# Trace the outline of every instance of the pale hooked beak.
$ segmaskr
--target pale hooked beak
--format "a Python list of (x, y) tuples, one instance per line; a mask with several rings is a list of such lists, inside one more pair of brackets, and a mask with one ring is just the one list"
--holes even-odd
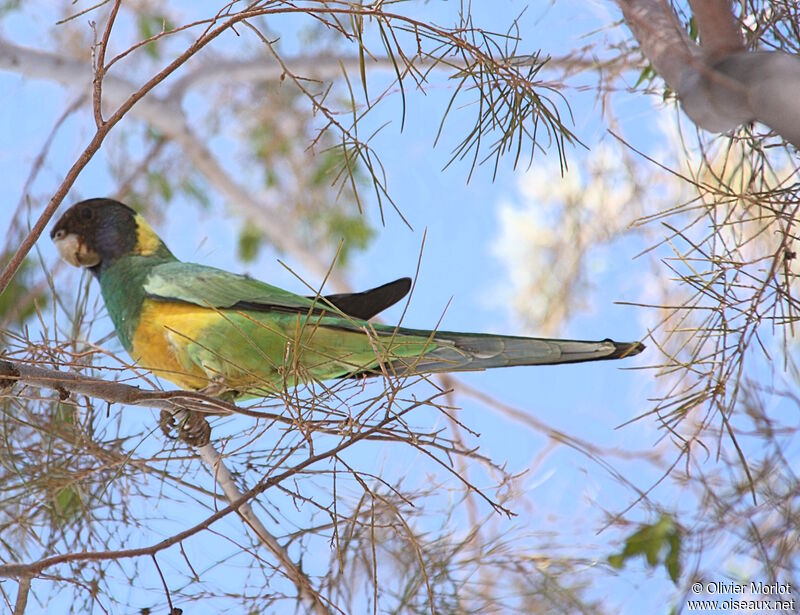
[(100, 256), (95, 252), (87, 248), (76, 234), (72, 233), (68, 234), (63, 229), (57, 231), (53, 237), (53, 241), (62, 259), (74, 266), (91, 268), (100, 263)]

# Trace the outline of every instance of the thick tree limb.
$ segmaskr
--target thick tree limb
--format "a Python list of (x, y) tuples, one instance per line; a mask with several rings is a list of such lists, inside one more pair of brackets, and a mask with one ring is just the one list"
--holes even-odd
[(795, 147), (800, 147), (800, 60), (794, 55), (781, 52), (749, 52), (744, 49), (740, 29), (734, 17), (728, 0), (692, 2), (700, 36), (700, 46), (689, 40), (667, 0), (617, 0), (626, 22), (638, 41), (644, 55), (678, 97), (685, 112), (699, 127), (714, 132), (726, 132), (746, 123), (757, 121), (767, 125)]
[(740, 26), (732, 12), (729, 0), (689, 0), (690, 4), (701, 39), (702, 49), (704, 56), (713, 62), (720, 60), (733, 53), (746, 51)]

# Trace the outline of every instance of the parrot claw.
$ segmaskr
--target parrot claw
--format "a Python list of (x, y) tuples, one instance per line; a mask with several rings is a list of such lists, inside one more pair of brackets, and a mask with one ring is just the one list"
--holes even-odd
[[(210, 442), (211, 428), (204, 416), (200, 413), (181, 410), (173, 411), (162, 409), (159, 424), (165, 436), (173, 440), (179, 439), (192, 446), (199, 447), (204, 446)], [(178, 434), (173, 436), (173, 430)]]

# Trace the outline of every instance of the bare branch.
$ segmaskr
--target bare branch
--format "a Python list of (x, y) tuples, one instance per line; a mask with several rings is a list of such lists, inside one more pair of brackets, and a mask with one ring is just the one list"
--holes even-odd
[(24, 574), (19, 577), (17, 596), (14, 609), (14, 615), (23, 615), (26, 609), (28, 597), (30, 590), (32, 575)]
[[(248, 501), (244, 500), (237, 511), (248, 526), (254, 531), (258, 538), (269, 550), (276, 557), (284, 571), (296, 586), (301, 600), (308, 608), (312, 609), (319, 615), (325, 615), (330, 612), (308, 577), (291, 559), (285, 548), (278, 541), (266, 528), (253, 510)], [(219, 453), (210, 442), (197, 448), (197, 453), (213, 474), (216, 481), (222, 488), (226, 496), (231, 504), (242, 500), (244, 494), (237, 487), (233, 477)]]
[(95, 49), (96, 54), (95, 58), (94, 75), (92, 83), (93, 95), (92, 95), (95, 123), (98, 130), (105, 123), (102, 114), (102, 87), (107, 68), (105, 61), (106, 52), (111, 34), (118, 12), (120, 6), (121, 0), (115, 0), (110, 12), (103, 34), (102, 38), (98, 43)]
[[(31, 230), (0, 274), (0, 295), (4, 291), (26, 256), (42, 233), (63, 199), (81, 172), (97, 151), (107, 135), (111, 130), (133, 106), (142, 99), (154, 88), (198, 51), (230, 27), (249, 16), (249, 12), (243, 12), (233, 16), (215, 28), (208, 30), (165, 68), (161, 70), (125, 100), (109, 118), (99, 127), (87, 146), (67, 173), (64, 179)], [(1, 48), (0, 56), (4, 55)]]
[(236, 413), (241, 410), (234, 405), (202, 394), (189, 391), (147, 391), (131, 385), (89, 377), (73, 372), (66, 372), (43, 368), (25, 364), (0, 360), (0, 390), (11, 387), (17, 381), (30, 386), (47, 388), (57, 391), (60, 395), (65, 397), (72, 393), (87, 395), (113, 403), (169, 410), (190, 410), (203, 413), (222, 414)]
[(696, 21), (704, 55), (712, 62), (719, 60), (732, 53), (744, 51), (745, 48), (740, 26), (732, 13), (730, 0), (689, 0)]
[(351, 434), (339, 444), (323, 452), (309, 456), (295, 464), (285, 471), (274, 475), (265, 477), (253, 487), (231, 502), (229, 506), (221, 509), (200, 522), (159, 542), (147, 547), (110, 551), (69, 553), (50, 557), (26, 564), (8, 564), (0, 565), (0, 577), (17, 577), (27, 574), (35, 575), (50, 567), (66, 563), (80, 561), (95, 561), (114, 560), (152, 555), (180, 543), (184, 540), (208, 528), (217, 521), (225, 517), (259, 494), (295, 475), (299, 472), (323, 460), (329, 459), (360, 441), (366, 439), (400, 417), (422, 404), (414, 404), (393, 415), (387, 416), (373, 426)]
[[(734, 33), (733, 17), (728, 10), (724, 18), (720, 14), (727, 2), (695, 3), (702, 6), (700, 20), (706, 36), (700, 40), (702, 47), (691, 41), (681, 27), (667, 0), (617, 0), (626, 21), (640, 45), (645, 56), (679, 98), (683, 109), (700, 128), (715, 132), (726, 132), (749, 122), (760, 121), (773, 129), (796, 147), (800, 147), (800, 109), (796, 103), (800, 96), (800, 60), (795, 56), (781, 52), (748, 52), (743, 50), (741, 36)], [(706, 38), (710, 46), (706, 49)]]

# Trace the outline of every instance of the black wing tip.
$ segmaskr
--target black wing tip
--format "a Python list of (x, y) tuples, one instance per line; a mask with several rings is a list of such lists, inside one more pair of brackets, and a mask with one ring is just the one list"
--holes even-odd
[(610, 359), (615, 359), (624, 358), (640, 354), (646, 347), (642, 342), (632, 342), (620, 343), (610, 339), (605, 340), (613, 344), (615, 348), (614, 352), (603, 358)]
[(412, 286), (412, 279), (409, 277), (402, 277), (364, 292), (367, 293), (380, 290), (391, 291), (391, 296), (396, 297), (393, 302), (393, 303), (400, 300), (408, 294)]
[(352, 293), (343, 293), (320, 296), (309, 296), (308, 299), (318, 300), (320, 304), (320, 309), (331, 307), (350, 317), (363, 320), (369, 320), (379, 313), (398, 302), (407, 295), (412, 285), (412, 279), (408, 277), (403, 277), (374, 288), (365, 291)]

